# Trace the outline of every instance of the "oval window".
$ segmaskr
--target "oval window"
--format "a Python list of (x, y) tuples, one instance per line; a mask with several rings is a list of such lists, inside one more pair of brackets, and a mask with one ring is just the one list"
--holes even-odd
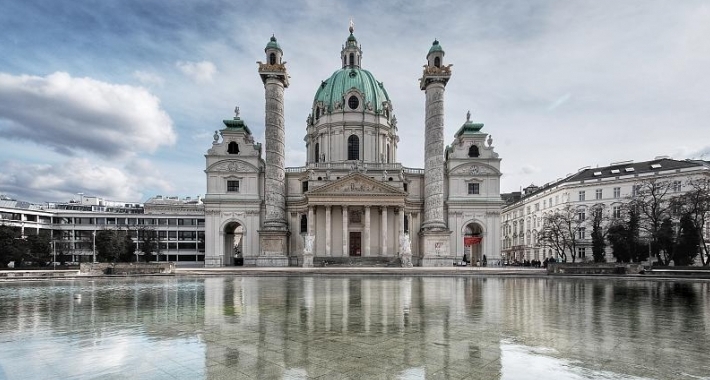
[(349, 108), (354, 110), (358, 108), (359, 104), (359, 99), (355, 96), (351, 96), (348, 100), (348, 104)]

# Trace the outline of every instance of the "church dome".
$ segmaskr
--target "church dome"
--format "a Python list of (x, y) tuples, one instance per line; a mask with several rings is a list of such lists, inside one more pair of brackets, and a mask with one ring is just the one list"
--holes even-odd
[(322, 103), (323, 107), (329, 112), (339, 108), (348, 109), (348, 105), (349, 100), (344, 98), (347, 93), (351, 91), (357, 91), (361, 97), (358, 101), (361, 109), (367, 109), (368, 102), (371, 106), (374, 113), (382, 114), (385, 109), (383, 102), (389, 102), (389, 97), (382, 83), (377, 81), (373, 75), (367, 70), (355, 67), (345, 67), (334, 72), (329, 79), (322, 82), (316, 93), (314, 100), (314, 104)]

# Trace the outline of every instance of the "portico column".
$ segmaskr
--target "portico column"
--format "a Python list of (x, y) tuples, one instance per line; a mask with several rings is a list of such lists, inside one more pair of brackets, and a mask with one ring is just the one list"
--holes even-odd
[(347, 206), (342, 206), (342, 210), (343, 238), (343, 256), (349, 256), (348, 245), (348, 211)]
[(314, 235), (315, 217), (314, 206), (308, 206), (308, 218), (307, 223), (308, 221), (308, 228), (307, 226), (308, 231), (308, 235)]
[(382, 232), (381, 233), (381, 256), (387, 256), (387, 211), (388, 209), (386, 205), (381, 208), (381, 228)]
[(327, 205), (329, 206), (325, 206), (325, 213), (326, 211), (325, 218), (325, 240), (326, 238), (325, 247), (325, 256), (331, 256), (331, 206)]
[(370, 206), (365, 206), (365, 215), (364, 238), (364, 256), (368, 257), (369, 256), (371, 255), (370, 250), (370, 214)]
[(404, 234), (404, 226), (405, 214), (404, 207), (400, 207), (399, 210), (399, 237), (401, 238)]

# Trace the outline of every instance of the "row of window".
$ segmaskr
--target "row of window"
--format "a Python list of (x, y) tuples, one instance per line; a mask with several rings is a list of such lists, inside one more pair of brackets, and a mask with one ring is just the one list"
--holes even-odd
[[(559, 195), (555, 195), (553, 204), (553, 198), (544, 199), (542, 205), (543, 209), (554, 206), (559, 204)], [(673, 181), (671, 185), (671, 192), (678, 192), (682, 191), (682, 181)], [(604, 197), (604, 193), (603, 189), (596, 189), (594, 192), (594, 200), (602, 200)], [(612, 190), (613, 195), (611, 196), (615, 199), (621, 198), (621, 187), (614, 187)], [(586, 190), (579, 190), (577, 200), (582, 202), (587, 200)], [(637, 196), (640, 189), (640, 185), (636, 185), (632, 187), (632, 196)], [(540, 211), (540, 202), (534, 204), (534, 211)], [(530, 204), (527, 208), (527, 214), (532, 214), (532, 209)]]
[(144, 225), (167, 226), (205, 226), (205, 219), (185, 218), (138, 218), (132, 217), (128, 218), (122, 217), (118, 218), (114, 217), (100, 217), (96, 218), (76, 217), (52, 217), (52, 224), (67, 225), (67, 224), (80, 225)]
[[(348, 160), (359, 160), (359, 154), (360, 150), (359, 137), (355, 135), (348, 136), (348, 144), (347, 148)], [(320, 153), (320, 148), (319, 143), (315, 143), (314, 150), (315, 162), (325, 161), (325, 155)], [(387, 144), (386, 149), (386, 163), (390, 163), (391, 161), (390, 146), (391, 145)]]

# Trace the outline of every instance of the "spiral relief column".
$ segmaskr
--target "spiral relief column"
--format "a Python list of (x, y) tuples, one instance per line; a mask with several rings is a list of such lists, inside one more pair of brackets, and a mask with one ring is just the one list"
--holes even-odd
[(427, 55), (427, 62), (420, 83), (420, 89), (425, 91), (426, 100), (425, 121), (425, 148), (424, 203), (423, 222), (421, 228), (422, 245), (420, 254), (422, 259), (422, 266), (450, 266), (449, 237), (451, 233), (448, 229), (444, 213), (444, 139), (444, 97), (445, 87), (451, 75), (450, 65), (444, 66), (444, 52), (436, 39)]
[(259, 73), (265, 88), (265, 177), (265, 217), (262, 230), (259, 231), (260, 237), (260, 258), (256, 265), (275, 266), (288, 266), (287, 249), (288, 228), (286, 208), (285, 169), (285, 134), (284, 111), (284, 90), (289, 84), (285, 65), (282, 61), (282, 50), (273, 35), (265, 48), (266, 58), (266, 63), (259, 62)]

